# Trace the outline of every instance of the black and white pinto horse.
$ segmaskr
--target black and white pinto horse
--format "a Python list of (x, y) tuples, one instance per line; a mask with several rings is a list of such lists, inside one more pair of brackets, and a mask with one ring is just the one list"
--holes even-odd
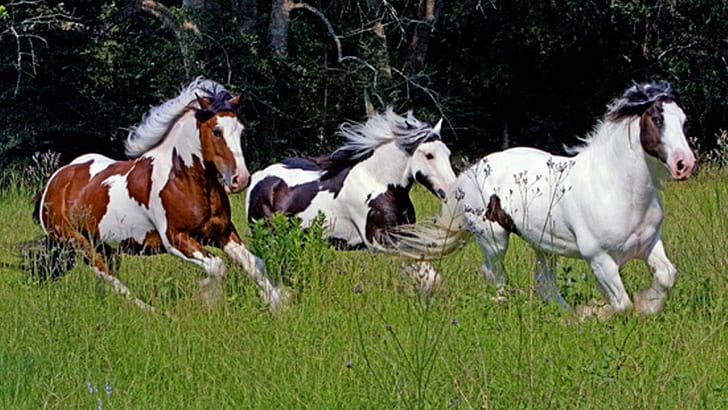
[[(343, 123), (338, 133), (347, 142), (331, 154), (318, 158), (314, 162), (300, 158), (290, 158), (252, 174), (252, 184), (247, 192), (246, 205), (247, 219), (252, 221), (269, 217), (276, 212), (300, 218), (305, 228), (321, 211), (326, 217), (325, 236), (339, 249), (371, 248), (374, 243), (391, 244), (390, 229), (395, 226), (415, 222), (415, 209), (408, 195), (415, 180), (443, 200), (456, 178), (449, 159), (450, 151), (440, 137), (442, 119), (433, 127), (430, 123), (416, 119), (409, 111), (405, 117), (396, 115), (391, 108), (384, 113), (376, 113), (363, 123)], [(419, 264), (416, 269), (408, 268), (417, 281), (427, 287), (438, 281), (438, 274), (427, 264)]]
[[(459, 233), (469, 231), (475, 236), (484, 256), (483, 272), (487, 280), (502, 287), (506, 280), (503, 258), (508, 247), (510, 233), (516, 233), (535, 249), (537, 257), (534, 282), (538, 295), (547, 300), (555, 300), (568, 308), (557, 287), (550, 255), (556, 254), (583, 258), (589, 263), (598, 281), (599, 288), (611, 305), (581, 312), (603, 316), (635, 309), (639, 314), (653, 314), (662, 311), (669, 290), (674, 286), (677, 270), (666, 256), (659, 230), (663, 217), (663, 208), (657, 193), (661, 180), (669, 174), (675, 180), (687, 179), (695, 167), (696, 159), (686, 140), (684, 131), (686, 117), (675, 94), (669, 84), (635, 84), (612, 103), (604, 118), (573, 157), (561, 157), (531, 148), (514, 148), (486, 156), (460, 175), (433, 226), (417, 225), (401, 226), (397, 251), (419, 259), (434, 259), (460, 248), (463, 242)], [(620, 277), (619, 267), (634, 258), (643, 259), (654, 273), (651, 286), (634, 295), (634, 307)]]

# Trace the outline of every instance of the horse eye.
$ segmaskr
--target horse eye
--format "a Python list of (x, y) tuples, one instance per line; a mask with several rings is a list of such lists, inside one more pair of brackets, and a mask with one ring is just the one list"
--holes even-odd
[(427, 153), (425, 156), (427, 160), (431, 160), (434, 159), (434, 155), (431, 153)]
[(654, 116), (656, 117), (652, 117), (652, 120), (655, 126), (661, 127), (663, 125), (663, 121), (662, 117)]
[(214, 129), (212, 132), (215, 137), (222, 138), (223, 134), (221, 129)]

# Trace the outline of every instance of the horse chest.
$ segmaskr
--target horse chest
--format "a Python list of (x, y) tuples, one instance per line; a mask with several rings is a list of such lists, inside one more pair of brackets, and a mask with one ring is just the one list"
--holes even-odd
[(366, 220), (366, 239), (371, 242), (373, 238), (381, 242), (386, 242), (390, 240), (386, 238), (388, 228), (402, 224), (415, 222), (415, 212), (414, 207), (409, 197), (409, 187), (395, 186), (390, 185), (386, 191), (372, 198), (368, 198), (366, 202), (368, 209)]

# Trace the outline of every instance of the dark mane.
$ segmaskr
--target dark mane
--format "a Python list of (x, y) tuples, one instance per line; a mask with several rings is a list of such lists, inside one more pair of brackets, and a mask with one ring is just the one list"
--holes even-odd
[(610, 105), (605, 119), (612, 121), (616, 121), (628, 117), (641, 115), (651, 106), (658, 101), (673, 101), (680, 105), (678, 97), (668, 82), (656, 83), (647, 82), (643, 83), (636, 83), (631, 87), (620, 97), (614, 100)]
[(226, 90), (216, 83), (214, 83), (211, 88), (200, 88), (200, 90), (207, 95), (203, 96), (199, 96), (207, 100), (208, 104), (204, 109), (200, 109), (196, 111), (195, 117), (199, 120), (203, 122), (217, 114), (223, 112), (230, 112), (235, 113), (236, 109), (233, 103), (233, 96)]
[(322, 169), (321, 180), (326, 180), (331, 178), (338, 174), (343, 170), (352, 167), (356, 164), (370, 157), (373, 153), (373, 150), (364, 156), (354, 157), (353, 152), (350, 150), (339, 149), (333, 152), (333, 153), (313, 158), (313, 161)]
[(321, 179), (325, 180), (336, 175), (342, 170), (346, 169), (370, 157), (378, 147), (390, 142), (395, 142), (404, 150), (411, 154), (422, 141), (441, 138), (438, 134), (433, 132), (433, 126), (429, 122), (416, 119), (410, 110), (404, 118), (394, 113), (390, 107), (383, 113), (375, 113), (364, 123), (343, 123), (337, 133), (347, 139), (344, 145), (332, 153), (314, 159), (314, 162), (322, 168), (323, 172)]

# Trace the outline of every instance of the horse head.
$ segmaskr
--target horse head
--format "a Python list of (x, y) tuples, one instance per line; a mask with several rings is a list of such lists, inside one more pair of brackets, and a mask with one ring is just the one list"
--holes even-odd
[(432, 129), (427, 135), (423, 137), (412, 152), (410, 163), (410, 171), (416, 180), (441, 199), (445, 199), (448, 191), (455, 181), (456, 176), (451, 166), (450, 159), (450, 150), (443, 142), (440, 135), (442, 122), (442, 118)]
[(625, 92), (616, 110), (612, 110), (611, 117), (620, 117), (628, 114), (639, 116), (640, 140), (643, 150), (649, 155), (661, 161), (674, 179), (679, 180), (687, 178), (695, 168), (696, 158), (688, 143), (685, 133), (686, 117), (677, 97), (668, 82), (658, 84), (648, 83), (636, 84)]
[(250, 174), (246, 166), (241, 146), (241, 136), (244, 126), (235, 113), (236, 108), (239, 102), (239, 97), (234, 97), (223, 91), (214, 95), (202, 97), (197, 96), (197, 101), (200, 107), (195, 114), (199, 131), (202, 155), (205, 163), (212, 164), (222, 177), (227, 189), (231, 192), (238, 192), (246, 188), (250, 182)]

